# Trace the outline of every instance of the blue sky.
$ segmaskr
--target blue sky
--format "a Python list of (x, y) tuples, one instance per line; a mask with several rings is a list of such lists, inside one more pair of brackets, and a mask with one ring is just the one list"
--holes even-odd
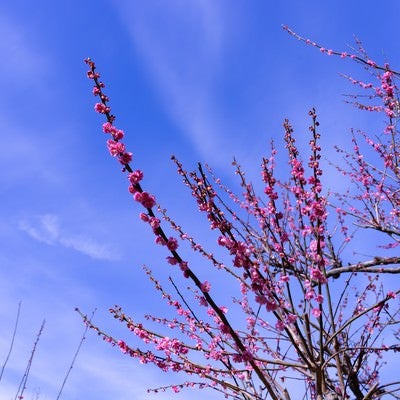
[[(335, 156), (332, 145), (349, 143), (349, 127), (367, 128), (369, 118), (344, 104), (342, 94), (351, 92), (351, 88), (338, 74), (361, 71), (349, 62), (327, 57), (295, 40), (282, 30), (281, 25), (286, 24), (299, 33), (331, 48), (345, 51), (357, 34), (377, 62), (390, 61), (395, 68), (399, 63), (398, 21), (400, 2), (390, 0), (380, 6), (372, 1), (226, 1), (197, 0), (185, 1), (58, 1), (42, 0), (31, 2), (16, 0), (0, 4), (0, 114), (3, 142), (0, 152), (1, 186), (0, 250), (0, 362), (4, 359), (9, 345), (18, 302), (22, 302), (21, 320), (13, 353), (0, 386), (0, 397), (6, 399), (14, 397), (41, 321), (47, 320), (31, 370), (27, 398), (39, 391), (41, 400), (54, 399), (69, 366), (83, 329), (79, 316), (73, 311), (77, 305), (88, 314), (97, 307), (96, 322), (110, 332), (119, 332), (119, 328), (107, 313), (108, 307), (119, 304), (139, 318), (148, 311), (162, 310), (140, 266), (146, 264), (165, 277), (168, 273), (163, 252), (153, 246), (153, 236), (137, 218), (140, 210), (128, 195), (126, 182), (116, 162), (107, 155), (100, 117), (93, 112), (94, 99), (82, 60), (89, 55), (95, 60), (105, 82), (118, 127), (125, 130), (127, 147), (134, 153), (134, 166), (145, 170), (145, 185), (181, 224), (205, 241), (207, 237), (207, 225), (198, 217), (189, 195), (175, 173), (169, 156), (174, 153), (190, 169), (199, 161), (207, 161), (228, 184), (234, 182), (231, 165), (233, 155), (247, 168), (250, 177), (256, 177), (262, 154), (268, 154), (270, 139), (281, 140), (283, 118), (290, 118), (299, 135), (299, 143), (306, 142), (307, 112), (313, 105), (318, 109), (326, 157)], [(64, 392), (64, 399), (151, 399), (144, 389), (151, 386), (176, 382), (179, 378), (139, 365), (103, 343), (94, 335), (88, 335)], [(185, 398), (185, 393), (181, 395), (159, 394), (158, 399)], [(194, 400), (203, 394), (189, 393)]]

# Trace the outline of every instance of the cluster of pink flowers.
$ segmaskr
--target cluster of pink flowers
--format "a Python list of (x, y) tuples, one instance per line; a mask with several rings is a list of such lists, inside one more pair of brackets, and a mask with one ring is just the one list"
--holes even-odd
[[(382, 95), (385, 106), (385, 112), (387, 116), (391, 119), (399, 116), (399, 105), (398, 101), (395, 96), (397, 89), (393, 81), (393, 72), (389, 70), (389, 65), (386, 65), (387, 71), (382, 75), (381, 80), (381, 85)], [(392, 124), (390, 124), (391, 132), (394, 128)]]
[(132, 160), (132, 153), (126, 151), (124, 144), (119, 141), (124, 137), (123, 131), (116, 128), (113, 124), (115, 117), (111, 113), (111, 109), (108, 105), (109, 98), (103, 93), (104, 83), (99, 80), (100, 74), (95, 71), (95, 65), (93, 61), (89, 59), (84, 60), (90, 69), (87, 74), (88, 78), (94, 81), (95, 85), (93, 89), (93, 94), (99, 97), (101, 102), (96, 103), (94, 107), (95, 111), (106, 116), (107, 122), (103, 124), (103, 131), (106, 133), (111, 134), (112, 139), (108, 140), (107, 145), (110, 154), (118, 159), (120, 163), (126, 167)]
[(156, 200), (154, 195), (143, 190), (140, 183), (143, 179), (144, 173), (140, 170), (133, 170), (130, 165), (132, 158), (132, 153), (127, 151), (125, 145), (121, 141), (124, 137), (124, 132), (114, 125), (115, 117), (111, 113), (111, 109), (108, 105), (109, 99), (104, 93), (104, 83), (100, 81), (100, 75), (96, 70), (94, 62), (87, 58), (85, 61), (90, 68), (87, 74), (88, 78), (94, 80), (93, 94), (100, 98), (100, 102), (95, 104), (95, 111), (101, 114), (104, 114), (107, 120), (103, 125), (103, 132), (112, 136), (112, 139), (107, 140), (107, 146), (111, 156), (116, 157), (120, 163), (124, 166), (123, 171), (127, 171), (130, 184), (128, 188), (129, 192), (133, 195), (133, 199), (147, 209), (147, 214), (141, 213), (139, 217), (150, 225), (156, 237), (156, 243), (166, 246), (173, 254), (168, 258), (168, 262), (173, 265), (178, 263), (183, 265), (184, 272), (188, 271), (183, 260), (175, 254), (179, 244), (175, 238), (167, 238), (160, 226), (160, 220), (156, 218), (152, 209), (156, 206)]

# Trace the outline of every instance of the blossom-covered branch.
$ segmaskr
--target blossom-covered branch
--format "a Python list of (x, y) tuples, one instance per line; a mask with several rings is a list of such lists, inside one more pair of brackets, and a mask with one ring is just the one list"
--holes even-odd
[[(336, 148), (345, 160), (345, 167), (337, 166), (335, 170), (351, 183), (350, 190), (333, 194), (324, 186), (320, 125), (315, 108), (309, 111), (309, 148), (305, 150), (297, 147), (294, 129), (287, 119), (282, 125), (289, 176), (284, 178), (276, 166), (278, 153), (274, 145), (261, 163), (262, 193), (258, 193), (237, 161), (233, 163), (239, 180), (238, 193), (224, 185), (208, 166), (198, 164), (197, 170), (188, 172), (176, 157), (172, 158), (185, 185), (191, 192), (198, 210), (207, 219), (213, 240), (202, 245), (159, 205), (152, 193), (143, 189), (144, 172), (131, 167), (133, 156), (123, 144), (124, 132), (116, 127), (104, 86), (92, 60), (84, 60), (89, 67), (88, 76), (94, 83), (93, 93), (99, 100), (94, 109), (106, 118), (102, 131), (112, 136), (106, 143), (110, 154), (118, 160), (129, 180), (129, 192), (144, 209), (139, 216), (153, 231), (156, 243), (167, 249), (166, 263), (181, 273), (183, 284), (189, 286), (187, 294), (175, 279), (169, 278), (177, 299), (156, 278), (150, 268), (145, 270), (160, 298), (170, 306), (172, 316), (145, 315), (145, 322), (140, 322), (124, 313), (120, 305), (109, 309), (114, 318), (125, 325), (135, 346), (106, 332), (81, 313), (84, 322), (107, 342), (144, 364), (152, 363), (162, 370), (186, 374), (190, 380), (156, 389), (155, 392), (170, 389), (176, 392), (187, 387), (213, 389), (227, 398), (288, 400), (299, 398), (299, 380), (304, 399), (361, 399), (399, 398), (400, 383), (380, 381), (385, 365), (385, 354), (399, 352), (400, 323), (399, 290), (393, 287), (385, 288), (380, 278), (386, 274), (399, 274), (400, 258), (395, 252), (400, 242), (400, 172), (397, 122), (399, 115), (398, 89), (395, 81), (399, 74), (387, 65), (381, 66), (369, 58), (359, 42), (359, 54), (332, 51), (304, 39), (287, 28), (290, 34), (320, 49), (322, 53), (351, 59), (371, 70), (377, 81), (373, 83), (348, 77), (351, 82), (363, 90), (371, 91), (372, 104), (361, 103), (357, 94), (353, 96), (354, 103), (359, 109), (382, 114), (386, 120), (381, 133), (372, 137), (361, 131), (353, 131), (351, 151)], [(357, 251), (350, 255), (343, 250), (355, 243), (356, 232), (370, 232), (373, 242), (378, 237), (385, 242), (375, 248), (373, 256), (356, 258)], [(224, 292), (216, 290), (222, 283), (216, 278), (200, 278), (206, 271), (181, 255), (180, 246), (185, 243), (222, 276)]]

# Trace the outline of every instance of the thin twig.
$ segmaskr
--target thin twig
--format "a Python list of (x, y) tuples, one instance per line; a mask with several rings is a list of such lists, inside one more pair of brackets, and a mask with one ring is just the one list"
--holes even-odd
[(21, 307), (21, 302), (19, 302), (18, 307), (17, 314), (15, 322), (14, 328), (10, 345), (9, 350), (1, 370), (0, 375), (0, 381), (1, 381), (4, 371), (8, 362), (13, 349), (13, 346), (15, 339), (18, 326), (20, 313)]
[(24, 392), (27, 387), (27, 383), (33, 359), (37, 346), (45, 325), (45, 320), (43, 320), (32, 349), (31, 354), (26, 367), (24, 374), (22, 378), (16, 394), (14, 400), (19, 400), (24, 398), (24, 395), (23, 397)]
[[(78, 355), (82, 346), (83, 342), (86, 338), (86, 334), (89, 328), (89, 325), (86, 325), (82, 336), (73, 358), (69, 368), (65, 376), (61, 386), (57, 395), (56, 400), (59, 400), (60, 397), (70, 374), (73, 368), (76, 361)], [(90, 318), (89, 321), (91, 321), (97, 309), (94, 309)]]

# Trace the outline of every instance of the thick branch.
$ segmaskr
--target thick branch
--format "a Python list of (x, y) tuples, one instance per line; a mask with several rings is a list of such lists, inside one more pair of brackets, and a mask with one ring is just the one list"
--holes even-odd
[(340, 267), (334, 268), (326, 272), (326, 277), (338, 277), (341, 273), (358, 272), (381, 273), (397, 274), (400, 273), (400, 266), (391, 268), (382, 268), (382, 266), (389, 265), (393, 265), (400, 264), (400, 257), (375, 257), (371, 260), (367, 261)]

